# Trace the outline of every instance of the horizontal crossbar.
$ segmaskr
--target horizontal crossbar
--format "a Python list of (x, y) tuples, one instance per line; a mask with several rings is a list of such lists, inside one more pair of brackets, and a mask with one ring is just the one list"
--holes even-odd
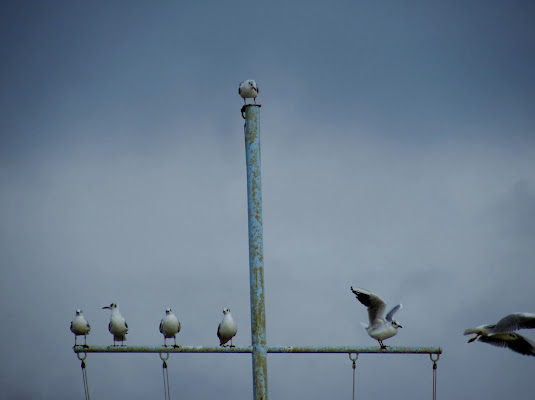
[[(369, 353), (392, 354), (442, 354), (441, 347), (420, 347), (390, 346), (385, 349), (378, 347), (334, 346), (324, 346), (320, 347), (304, 346), (276, 346), (272, 347), (267, 347), (267, 353)], [(253, 346), (239, 347), (179, 346), (181, 347), (161, 346), (154, 347), (138, 346), (94, 346), (90, 347), (74, 346), (74, 353), (180, 353), (252, 353)]]

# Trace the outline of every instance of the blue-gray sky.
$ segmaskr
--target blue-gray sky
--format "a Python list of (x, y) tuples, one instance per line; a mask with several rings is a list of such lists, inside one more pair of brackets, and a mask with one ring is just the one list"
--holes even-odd
[[(267, 339), (268, 345), (376, 345), (360, 325), (368, 313), (349, 291), (351, 284), (379, 293), (389, 304), (404, 303), (398, 317), (404, 328), (388, 344), (443, 347), (438, 366), (439, 398), (525, 398), (530, 393), (535, 359), (481, 343), (467, 344), (463, 329), (495, 321), (514, 311), (535, 312), (535, 54), (535, 5), (526, 1), (298, 2), (30, 2), (3, 2), (0, 8), (0, 219), (0, 261), (3, 269), (0, 284), (0, 399), (82, 398), (81, 366), (72, 351), (73, 337), (68, 328), (76, 309), (81, 307), (93, 327), (87, 341), (94, 346), (112, 344), (105, 305), (117, 301), (130, 326), (129, 345), (157, 345), (163, 341), (157, 326), (169, 306), (183, 323), (177, 342), (186, 345), (217, 345), (216, 329), (223, 307), (230, 307), (240, 327), (234, 344), (250, 345), (245, 154), (238, 82), (252, 77), (260, 86)], [(350, 398), (352, 365), (345, 355), (269, 355), (268, 362), (270, 398)], [(250, 355), (173, 355), (169, 363), (172, 396), (193, 399), (251, 397), (252, 385)], [(89, 385), (93, 398), (153, 398), (162, 395), (161, 360), (155, 355), (88, 355)], [(430, 398), (432, 362), (424, 356), (362, 355), (357, 362), (358, 397)]]

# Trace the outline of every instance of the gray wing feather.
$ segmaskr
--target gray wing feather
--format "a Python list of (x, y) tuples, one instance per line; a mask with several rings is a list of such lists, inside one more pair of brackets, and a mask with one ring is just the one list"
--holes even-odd
[(535, 328), (535, 314), (519, 313), (513, 313), (501, 319), (492, 330), (492, 333), (501, 333), (515, 331), (519, 329), (528, 329)]
[(390, 322), (392, 321), (394, 314), (402, 308), (402, 305), (400, 304), (398, 304), (390, 310), (386, 316), (386, 320)]
[(482, 336), (478, 339), (483, 342), (488, 343), (495, 346), (502, 347), (507, 347), (516, 352), (522, 354), (535, 356), (535, 344), (526, 338), (520, 335), (516, 334), (516, 340), (506, 340), (498, 338), (492, 335), (488, 336)]
[(384, 312), (386, 304), (380, 297), (370, 292), (363, 289), (353, 289), (351, 286), (351, 290), (356, 296), (359, 301), (368, 308), (368, 313), (371, 326), (375, 320), (383, 317)]

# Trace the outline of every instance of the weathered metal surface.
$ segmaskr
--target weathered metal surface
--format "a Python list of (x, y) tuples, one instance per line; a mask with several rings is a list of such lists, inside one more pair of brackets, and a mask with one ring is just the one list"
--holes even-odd
[(245, 105), (243, 109), (245, 116), (245, 139), (247, 174), (248, 220), (249, 244), (250, 291), (252, 354), (254, 400), (267, 400), (267, 357), (265, 320), (263, 260), (263, 238), (262, 205), (260, 126), (260, 105)]
[(324, 346), (320, 347), (298, 346), (287, 346), (285, 347), (268, 347), (268, 353), (373, 353), (396, 354), (441, 354), (442, 352), (441, 347), (420, 347), (390, 346), (383, 350), (380, 346), (374, 347), (344, 346)]
[(251, 353), (253, 348), (249, 346), (245, 347), (195, 346), (185, 346), (176, 347), (153, 346), (155, 347), (147, 346), (92, 346), (85, 348), (82, 346), (76, 346), (74, 349), (75, 353)]
[[(397, 354), (441, 354), (443, 350), (439, 347), (415, 347), (397, 346), (387, 347), (387, 349), (382, 349), (378, 346), (374, 347), (352, 346), (322, 346), (318, 347), (310, 346), (271, 346), (266, 348), (266, 353), (368, 353)], [(91, 346), (89, 347), (77, 346), (73, 348), (75, 353), (253, 353), (253, 346), (237, 347), (201, 346), (181, 346), (176, 348), (159, 346), (154, 347), (144, 346)]]

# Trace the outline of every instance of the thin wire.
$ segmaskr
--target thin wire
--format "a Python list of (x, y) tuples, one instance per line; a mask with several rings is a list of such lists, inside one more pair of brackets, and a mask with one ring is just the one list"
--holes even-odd
[(437, 362), (440, 356), (438, 353), (436, 359), (434, 359), (432, 354), (430, 354), (430, 357), (433, 362), (433, 391), (432, 396), (433, 400), (436, 400), (436, 396), (437, 376)]
[(166, 400), (170, 400), (170, 395), (169, 380), (167, 364), (165, 360), (163, 360), (163, 373), (164, 393), (164, 399)]
[(352, 358), (352, 352), (351, 354), (350, 352), (349, 357), (352, 362), (353, 376), (353, 392), (352, 399), (355, 400), (356, 374), (356, 361), (358, 358), (358, 353), (355, 353), (355, 358)]
[(89, 400), (90, 398), (88, 384), (86, 368), (85, 361), (83, 360), (82, 359), (81, 363), (83, 379), (84, 389), (85, 396), (86, 400)]

